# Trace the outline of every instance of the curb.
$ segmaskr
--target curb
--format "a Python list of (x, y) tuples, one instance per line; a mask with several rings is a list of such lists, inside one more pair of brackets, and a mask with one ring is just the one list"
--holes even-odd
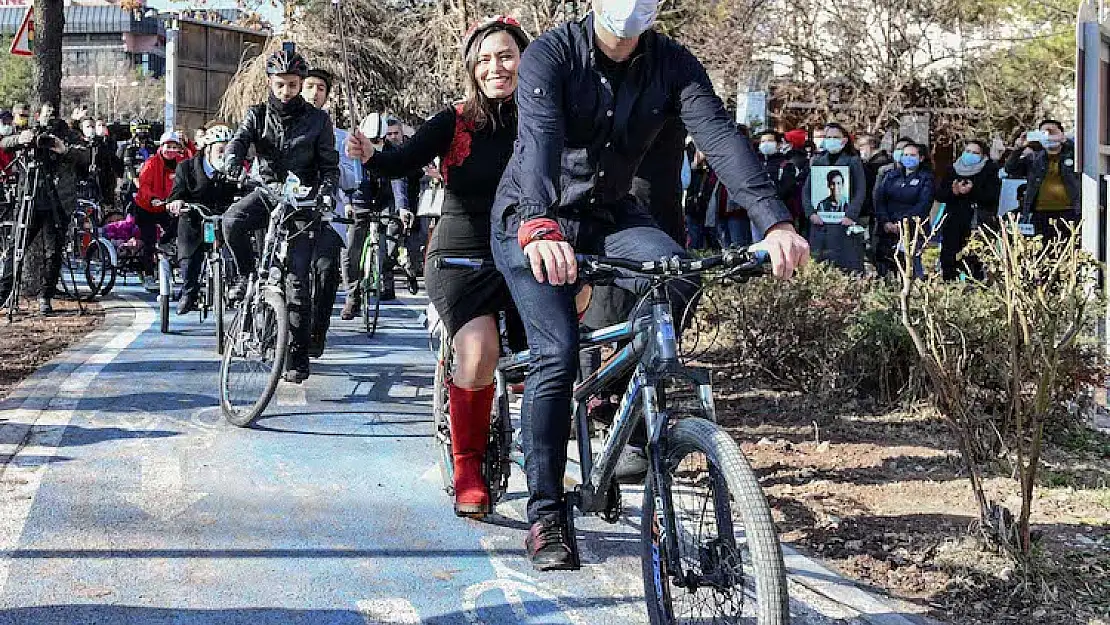
[(4, 472), (9, 462), (16, 457), (33, 431), (39, 414), (48, 407), (54, 396), (53, 392), (37, 392), (41, 389), (56, 390), (64, 380), (94, 357), (119, 329), (130, 325), (145, 302), (134, 296), (118, 294), (100, 303), (104, 312), (104, 320), (100, 327), (64, 350), (40, 367), (16, 386), (7, 397), (0, 401), (0, 413), (7, 415), (0, 422), (0, 475)]
[(788, 583), (796, 584), (812, 594), (857, 614), (852, 616), (858, 621), (870, 625), (937, 625), (938, 621), (899, 606), (898, 600), (888, 600), (872, 593), (856, 582), (845, 577), (783, 543), (782, 548), (788, 576)]

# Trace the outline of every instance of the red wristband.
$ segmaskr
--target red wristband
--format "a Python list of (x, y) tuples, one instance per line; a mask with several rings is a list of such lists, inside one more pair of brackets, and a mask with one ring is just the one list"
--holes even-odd
[(522, 249), (532, 242), (541, 240), (548, 241), (566, 241), (556, 220), (547, 218), (539, 218), (530, 220), (520, 225), (518, 229), (518, 243)]

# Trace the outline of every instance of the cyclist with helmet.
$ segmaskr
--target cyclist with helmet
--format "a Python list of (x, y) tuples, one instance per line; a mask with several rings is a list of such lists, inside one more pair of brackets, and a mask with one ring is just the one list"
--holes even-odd
[(186, 158), (181, 137), (177, 132), (169, 131), (162, 135), (156, 154), (145, 161), (138, 174), (138, 190), (134, 198), (136, 224), (140, 230), (140, 237), (143, 243), (143, 285), (146, 290), (153, 292), (158, 290), (155, 268), (156, 243), (160, 242), (156, 229), (161, 227), (162, 233), (161, 241), (172, 241), (176, 226), (171, 216), (166, 211), (165, 203), (172, 190), (178, 163)]
[[(295, 174), (305, 186), (316, 187), (316, 197), (324, 204), (333, 204), (333, 196), (339, 176), (339, 155), (335, 145), (333, 124), (327, 113), (308, 104), (301, 95), (302, 83), (308, 72), (308, 65), (303, 57), (292, 50), (284, 49), (268, 57), (266, 65), (270, 94), (266, 102), (250, 107), (227, 149), (228, 175), (237, 180), (243, 172), (242, 164), (251, 145), (255, 148), (255, 163), (252, 167), (252, 176), (264, 183), (283, 182), (289, 172)], [(284, 378), (289, 382), (300, 383), (309, 376), (309, 349), (311, 337), (310, 271), (317, 228), (311, 228), (289, 241), (288, 259), (291, 271), (286, 274), (286, 290), (291, 342)], [(237, 265), (240, 277), (231, 294), (233, 300), (244, 297), (250, 275), (254, 270), (254, 260), (250, 243), (250, 232), (267, 226), (270, 209), (257, 189), (232, 206), (225, 215), (223, 226), (225, 239)]]
[(180, 213), (185, 203), (200, 203), (215, 213), (221, 213), (233, 203), (238, 187), (235, 181), (226, 178), (226, 148), (232, 137), (232, 130), (227, 125), (214, 125), (204, 133), (200, 146), (200, 151), (195, 157), (181, 162), (177, 167), (172, 190), (168, 198), (167, 211), (178, 218), (177, 232), (178, 256), (183, 268), (183, 286), (177, 309), (179, 316), (195, 310), (199, 289), (199, 280), (204, 261), (203, 228), (202, 216), (194, 212)]
[(515, 19), (496, 16), (469, 31), (462, 49), (466, 70), (467, 98), (424, 123), (412, 138), (395, 150), (378, 152), (370, 139), (357, 132), (347, 143), (348, 154), (362, 158), (367, 171), (398, 177), (439, 157), (445, 192), (441, 218), (432, 235), (425, 272), (428, 294), (453, 342), (456, 367), (448, 384), (455, 473), (455, 513), (460, 516), (480, 518), (490, 512), (490, 498), (480, 470), (489, 434), (494, 376), (500, 350), (497, 316), (500, 311), (512, 309), (512, 300), (504, 278), (495, 268), (465, 269), (437, 266), (435, 259), (442, 257), (492, 258), (490, 243), (490, 216), (497, 185), (512, 154), (517, 131), (516, 93), (518, 64), (529, 39)]

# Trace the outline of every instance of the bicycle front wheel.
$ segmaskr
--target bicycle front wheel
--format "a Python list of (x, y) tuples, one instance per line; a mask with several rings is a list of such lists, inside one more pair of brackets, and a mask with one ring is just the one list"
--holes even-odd
[(98, 295), (103, 296), (108, 294), (113, 288), (116, 278), (116, 268), (112, 261), (112, 257), (108, 245), (103, 239), (98, 238), (91, 241), (84, 254), (85, 265), (84, 267), (86, 280), (91, 292), (90, 298)]
[[(678, 421), (668, 434), (662, 463), (665, 475), (651, 475), (644, 491), (642, 517), (642, 557), (645, 592), (651, 625), (707, 623), (757, 623), (761, 625), (786, 625), (789, 621), (787, 586), (782, 553), (769, 506), (755, 474), (734, 440), (713, 422), (699, 418), (688, 418)], [(670, 496), (674, 530), (673, 542), (669, 542), (656, 505), (659, 493)], [(667, 544), (676, 544), (681, 570), (672, 570)]]
[(288, 318), (284, 299), (275, 291), (265, 290), (260, 298), (244, 301), (240, 306), (230, 328), (226, 341), (220, 375), (221, 393), (221, 409), (228, 422), (240, 427), (247, 427), (263, 413), (272, 397), (282, 374), (289, 341)]
[(434, 379), (433, 413), (434, 429), (433, 434), (439, 454), (439, 466), (444, 489), (450, 497), (454, 495), (454, 474), (449, 407), (449, 396), (448, 381), (450, 373), (452, 353), (450, 341), (443, 337), (438, 356)]
[(225, 320), (224, 315), (225, 311), (223, 263), (218, 257), (216, 260), (210, 260), (209, 279), (209, 287), (211, 295), (210, 303), (215, 323), (215, 328), (217, 343), (217, 354), (224, 354), (225, 332)]
[(375, 335), (380, 314), (380, 305), (383, 286), (383, 273), (385, 258), (385, 247), (378, 243), (373, 243), (367, 248), (368, 252), (364, 254), (363, 267), (367, 267), (366, 262), (371, 260), (370, 270), (363, 281), (362, 289), (363, 304), (362, 308), (364, 324), (368, 337), (371, 338)]

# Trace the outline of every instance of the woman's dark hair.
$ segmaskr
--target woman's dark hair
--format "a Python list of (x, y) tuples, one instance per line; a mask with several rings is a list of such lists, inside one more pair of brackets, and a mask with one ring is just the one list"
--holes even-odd
[[(485, 95), (473, 73), (478, 63), (479, 53), (484, 39), (495, 33), (504, 32), (508, 33), (516, 43), (521, 54), (528, 44), (528, 40), (521, 29), (504, 23), (495, 23), (488, 27), (475, 38), (467, 47), (465, 62), (467, 96), (462, 105), (462, 118), (466, 121), (472, 123), (475, 129), (483, 129), (487, 123), (491, 123), (496, 127), (505, 113), (511, 113), (507, 110), (503, 111), (500, 102), (492, 100)], [(513, 102), (512, 116), (515, 117), (515, 98), (510, 98)]]

